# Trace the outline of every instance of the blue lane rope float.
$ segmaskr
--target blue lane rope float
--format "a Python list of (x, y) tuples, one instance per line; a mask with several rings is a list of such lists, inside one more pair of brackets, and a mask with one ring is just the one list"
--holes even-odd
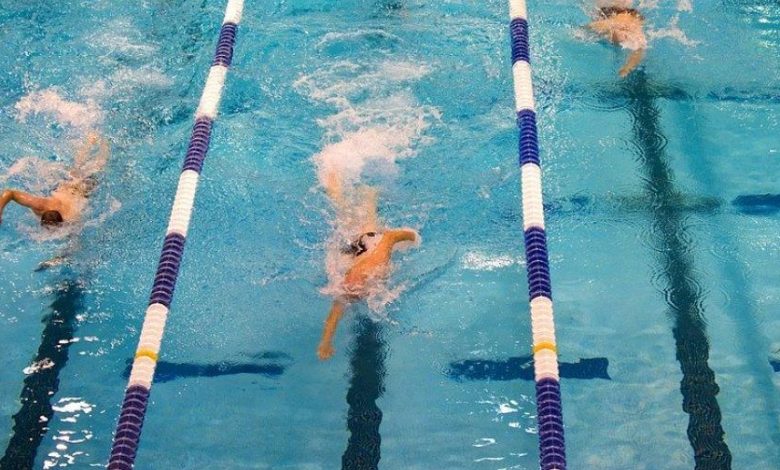
[(526, 0), (509, 0), (511, 44), (514, 88), (519, 136), (519, 162), (521, 169), (522, 205), (525, 247), (533, 341), (534, 372), (536, 381), (537, 419), (539, 434), (540, 464), (541, 470), (566, 470), (564, 434), (557, 353), (547, 247), (542, 198), (541, 171), (538, 146), (536, 118), (531, 74)]
[(228, 0), (215, 54), (195, 116), (195, 121), (171, 211), (169, 222), (142, 329), (115, 432), (108, 468), (112, 470), (131, 470), (135, 460), (166, 320), (172, 300), (193, 207), (199, 177), (209, 146), (212, 124), (216, 117), (228, 68), (231, 64), (237, 27), (243, 10), (243, 0)]

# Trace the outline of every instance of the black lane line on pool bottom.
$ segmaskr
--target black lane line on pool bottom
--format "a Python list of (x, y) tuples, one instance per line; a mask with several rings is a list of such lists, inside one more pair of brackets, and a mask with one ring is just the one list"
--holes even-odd
[[(182, 378), (206, 377), (207, 378), (243, 374), (260, 375), (271, 378), (281, 376), (287, 368), (286, 364), (272, 363), (260, 363), (225, 361), (207, 364), (193, 363), (176, 363), (164, 361), (157, 361), (154, 377), (154, 383), (163, 383)], [(128, 359), (122, 375), (126, 380), (130, 376), (132, 365), (132, 359)]]
[[(577, 195), (556, 199), (544, 203), (545, 213), (552, 217), (571, 216), (580, 216), (591, 214), (598, 216), (611, 213), (645, 215), (652, 201), (647, 195), (625, 196), (614, 196), (610, 195), (594, 196)], [(780, 213), (780, 194), (744, 194), (734, 198), (730, 203), (734, 209), (734, 213), (749, 216), (774, 216)], [(678, 212), (705, 215), (722, 213), (729, 204), (724, 201), (715, 197), (678, 194), (673, 201), (669, 201), (670, 205), (674, 204)]]
[(667, 141), (660, 128), (660, 112), (655, 103), (653, 93), (643, 69), (631, 74), (624, 82), (623, 89), (628, 99), (628, 109), (631, 115), (634, 143), (639, 153), (639, 162), (644, 166), (646, 187), (651, 202), (649, 207), (653, 218), (651, 232), (660, 254), (661, 268), (667, 281), (664, 293), (669, 310), (674, 321), (673, 334), (676, 345), (676, 356), (682, 370), (681, 392), (683, 396), (683, 409), (689, 416), (688, 437), (693, 449), (696, 470), (730, 470), (732, 457), (724, 438), (719, 405), (716, 397), (719, 391), (714, 373), (708, 364), (709, 348), (700, 284), (696, 282), (692, 252), (690, 228), (684, 221), (684, 215), (674, 202), (679, 195), (674, 186), (674, 175), (668, 165), (665, 150)]
[(362, 314), (355, 322), (355, 341), (351, 351), (350, 365), (352, 373), (346, 399), (348, 404), (347, 427), (350, 433), (347, 447), (342, 457), (342, 470), (377, 470), (381, 454), (381, 436), (379, 430), (383, 415), (376, 402), (384, 393), (385, 360), (386, 350), (380, 325)]
[[(530, 381), (534, 380), (533, 355), (517, 357), (510, 357), (504, 360), (472, 359), (458, 361), (450, 363), (447, 376), (455, 380), (489, 380), (498, 381), (523, 380)], [(608, 359), (601, 357), (596, 358), (582, 358), (576, 363), (559, 362), (560, 377), (570, 379), (599, 379), (612, 380), (608, 373)]]
[(83, 289), (76, 280), (64, 280), (55, 292), (56, 297), (42, 321), (45, 325), (41, 337), (41, 343), (32, 364), (45, 365), (25, 377), (20, 398), (21, 408), (13, 417), (13, 432), (4, 455), (0, 461), (0, 470), (24, 470), (33, 469), (37, 452), (43, 438), (48, 431), (54, 413), (50, 400), (56, 395), (59, 385), (59, 373), (66, 365), (68, 358), (68, 351), (73, 339), (76, 315), (83, 309)]

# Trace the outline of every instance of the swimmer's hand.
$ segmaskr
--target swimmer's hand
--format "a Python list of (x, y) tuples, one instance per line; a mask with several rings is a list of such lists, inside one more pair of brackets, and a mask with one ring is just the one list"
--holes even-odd
[(332, 344), (328, 342), (321, 342), (317, 349), (317, 354), (319, 359), (323, 361), (330, 359), (335, 354), (335, 350)]

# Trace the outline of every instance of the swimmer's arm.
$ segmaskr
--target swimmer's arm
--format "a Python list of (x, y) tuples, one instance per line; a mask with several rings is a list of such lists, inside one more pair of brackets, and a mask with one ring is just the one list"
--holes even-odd
[(639, 65), (643, 58), (645, 53), (644, 49), (638, 49), (633, 51), (632, 51), (623, 67), (620, 69), (619, 74), (622, 78), (626, 76)]
[(597, 20), (590, 23), (586, 26), (594, 32), (600, 34), (607, 34), (613, 29), (614, 25), (612, 21), (608, 19), (600, 19), (602, 20)]
[(338, 324), (344, 313), (345, 305), (336, 299), (333, 303), (325, 324), (321, 340), (317, 350), (317, 354), (320, 360), (326, 360), (331, 358), (335, 352), (332, 343)]
[(393, 244), (406, 241), (414, 241), (417, 239), (417, 235), (415, 231), (407, 229), (397, 229), (393, 230), (389, 230), (383, 234), (383, 239), (386, 237)]
[(2, 215), (5, 208), (9, 202), (13, 201), (20, 205), (28, 208), (37, 213), (43, 212), (51, 209), (51, 204), (49, 198), (45, 198), (37, 197), (25, 192), (14, 190), (5, 190), (0, 197), (0, 222), (2, 222)]

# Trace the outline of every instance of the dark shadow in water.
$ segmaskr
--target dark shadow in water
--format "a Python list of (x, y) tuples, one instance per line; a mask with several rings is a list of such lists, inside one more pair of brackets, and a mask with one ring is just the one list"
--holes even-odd
[(770, 364), (774, 372), (780, 372), (780, 360), (769, 360)]
[(651, 235), (659, 254), (662, 273), (666, 280), (664, 292), (671, 317), (674, 321), (673, 334), (676, 345), (676, 356), (682, 371), (681, 391), (683, 396), (683, 410), (689, 415), (688, 436), (694, 452), (696, 470), (731, 469), (731, 453), (724, 439), (724, 433), (721, 423), (721, 412), (716, 397), (719, 391), (714, 372), (708, 365), (709, 345), (703, 313), (703, 301), (700, 285), (695, 278), (691, 230), (678, 206), (674, 202), (679, 194), (674, 185), (674, 176), (667, 163), (666, 140), (660, 126), (660, 113), (646, 75), (642, 69), (631, 74), (622, 84), (632, 119), (633, 141), (638, 151), (638, 160), (644, 168), (644, 178), (650, 201), (649, 209), (653, 217)]
[(350, 386), (346, 398), (348, 404), (347, 427), (350, 433), (347, 447), (342, 457), (342, 470), (377, 470), (380, 458), (381, 436), (379, 430), (383, 415), (376, 402), (384, 393), (385, 362), (386, 350), (381, 325), (362, 315), (356, 320), (354, 345), (351, 350), (350, 366), (351, 370)]
[(732, 203), (740, 213), (752, 215), (774, 215), (780, 213), (780, 194), (763, 194), (761, 195), (741, 195), (734, 199)]
[(72, 342), (75, 327), (76, 317), (83, 308), (83, 289), (73, 275), (67, 277), (54, 293), (55, 298), (43, 319), (44, 327), (41, 338), (41, 343), (33, 360), (33, 364), (47, 364), (38, 370), (26, 376), (23, 382), (23, 388), (20, 396), (21, 408), (13, 417), (13, 432), (4, 455), (0, 461), (0, 469), (15, 470), (32, 469), (38, 448), (49, 428), (49, 424), (54, 414), (50, 400), (57, 393), (59, 385), (59, 373), (66, 365), (68, 358), (68, 350)]
[[(529, 381), (534, 380), (533, 357), (529, 356), (511, 357), (505, 360), (464, 360), (450, 363), (450, 368), (446, 373), (451, 378), (457, 380), (487, 380), (506, 381), (520, 379)], [(602, 379), (611, 380), (608, 374), (608, 358), (602, 358), (581, 359), (576, 363), (569, 363), (563, 362), (559, 363), (560, 378), (577, 379)]]
[[(283, 374), (288, 365), (276, 363), (242, 363), (230, 361), (222, 361), (210, 364), (186, 363), (175, 363), (164, 361), (159, 361), (155, 370), (154, 383), (162, 383), (181, 378), (204, 377), (215, 377), (242, 374), (253, 374), (268, 377), (277, 377)], [(279, 359), (290, 358), (285, 353), (269, 352), (252, 356), (258, 359)], [(122, 376), (128, 379), (131, 371), (132, 360), (128, 360), (126, 367)]]

